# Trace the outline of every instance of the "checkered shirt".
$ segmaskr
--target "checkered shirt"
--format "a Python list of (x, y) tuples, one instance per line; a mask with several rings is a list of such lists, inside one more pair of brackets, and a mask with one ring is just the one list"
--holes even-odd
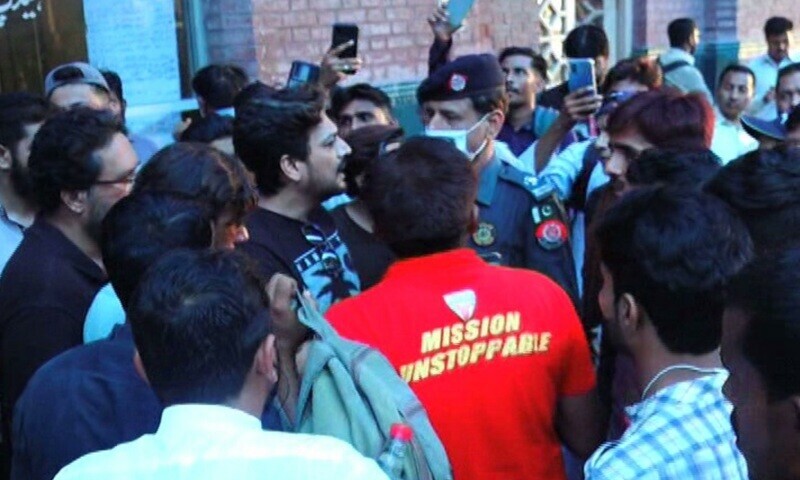
[(727, 377), (726, 370), (720, 370), (695, 380), (677, 383), (661, 390), (647, 400), (626, 409), (632, 424), (619, 440), (602, 445), (590, 458), (584, 467), (587, 480), (604, 479), (612, 480), (629, 479), (669, 479), (684, 480), (693, 479), (748, 480), (746, 462), (736, 446), (736, 438), (730, 420), (732, 407), (722, 394), (722, 387)]

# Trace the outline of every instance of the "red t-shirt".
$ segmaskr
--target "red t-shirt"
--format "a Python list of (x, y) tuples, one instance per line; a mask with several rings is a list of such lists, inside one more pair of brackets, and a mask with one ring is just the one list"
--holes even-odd
[(565, 479), (560, 443), (555, 428), (557, 398), (584, 394), (594, 388), (595, 379), (588, 346), (579, 320), (566, 293), (551, 280), (536, 272), (487, 265), (470, 249), (463, 249), (396, 262), (377, 286), (331, 307), (325, 316), (341, 335), (381, 350), (420, 399), (451, 460), (456, 480), (489, 479)]

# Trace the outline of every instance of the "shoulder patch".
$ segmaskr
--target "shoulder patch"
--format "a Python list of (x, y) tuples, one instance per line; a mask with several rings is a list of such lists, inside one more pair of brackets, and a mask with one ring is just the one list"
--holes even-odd
[(543, 182), (539, 182), (538, 178), (534, 175), (523, 172), (509, 165), (505, 165), (500, 172), (499, 177), (507, 181), (525, 189), (534, 197), (536, 201), (542, 201), (552, 194), (556, 190), (550, 185)]

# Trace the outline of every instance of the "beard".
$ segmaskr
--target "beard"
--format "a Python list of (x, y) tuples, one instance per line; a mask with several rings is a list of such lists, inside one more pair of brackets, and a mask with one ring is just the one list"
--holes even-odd
[(10, 175), (12, 186), (17, 195), (26, 200), (33, 200), (34, 194), (34, 190), (33, 183), (30, 177), (28, 169), (23, 166), (16, 156), (12, 156)]

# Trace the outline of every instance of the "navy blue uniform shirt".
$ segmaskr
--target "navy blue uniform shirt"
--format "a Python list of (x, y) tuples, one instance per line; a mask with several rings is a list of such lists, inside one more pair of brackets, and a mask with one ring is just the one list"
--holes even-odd
[(577, 285), (573, 260), (569, 243), (569, 233), (564, 209), (551, 187), (544, 185), (539, 185), (535, 176), (526, 174), (496, 157), (480, 173), (477, 201), (479, 208), (479, 229), (469, 238), (469, 245), (490, 263), (535, 270), (548, 276), (558, 283), (570, 296), (577, 305)]

